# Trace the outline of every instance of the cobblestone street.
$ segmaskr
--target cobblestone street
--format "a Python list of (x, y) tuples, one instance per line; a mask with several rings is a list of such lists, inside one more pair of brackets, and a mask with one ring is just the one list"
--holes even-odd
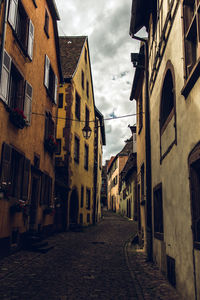
[(31, 252), (21, 251), (6, 258), (0, 261), (0, 300), (11, 300), (46, 299), (51, 300), (106, 299), (164, 299), (168, 300), (179, 299), (174, 290), (160, 274), (157, 268), (153, 265), (146, 262), (144, 254), (135, 252), (127, 241), (130, 237), (136, 233), (137, 225), (133, 222), (112, 213), (105, 212), (103, 220), (96, 226), (87, 228), (79, 231), (61, 233), (49, 238), (48, 243), (55, 247), (46, 254), (42, 254)]

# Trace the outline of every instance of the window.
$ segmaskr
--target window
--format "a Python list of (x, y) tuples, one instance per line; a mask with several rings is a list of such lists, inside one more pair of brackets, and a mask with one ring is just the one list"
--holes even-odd
[(200, 250), (200, 161), (199, 157), (200, 153), (200, 144), (198, 144), (194, 149), (190, 155), (189, 158), (190, 178), (190, 187), (191, 203), (192, 223), (193, 239), (195, 248)]
[(154, 188), (154, 237), (158, 239), (163, 240), (164, 238), (163, 219), (163, 210), (162, 193), (162, 184), (160, 184)]
[(83, 214), (81, 212), (80, 217), (80, 224), (83, 224)]
[(61, 154), (61, 139), (56, 139), (57, 149), (56, 150), (56, 154), (59, 155)]
[(90, 223), (90, 214), (87, 214), (87, 223)]
[(44, 30), (48, 38), (49, 38), (49, 14), (46, 8), (45, 13), (45, 19)]
[(45, 205), (49, 206), (51, 205), (52, 193), (52, 179), (48, 174), (44, 173), (42, 173), (41, 176), (41, 183), (40, 200), (40, 205)]
[(141, 202), (145, 201), (144, 200), (144, 163), (141, 168)]
[(87, 64), (87, 49), (85, 47), (85, 61)]
[(63, 93), (59, 93), (59, 97), (58, 108), (63, 108)]
[(139, 99), (138, 107), (139, 105), (139, 116), (138, 114), (139, 120), (139, 133), (141, 132), (143, 125), (143, 98), (142, 91)]
[(90, 189), (87, 188), (86, 191), (86, 209), (90, 209), (91, 203), (90, 204), (91, 200), (91, 193)]
[(46, 112), (45, 117), (45, 128), (44, 145), (46, 150), (51, 154), (52, 154), (57, 151), (57, 146), (55, 136), (55, 124), (52, 118), (52, 117), (51, 113)]
[(33, 57), (33, 53), (34, 33), (34, 26), (32, 22), (29, 18), (22, 4), (21, 0), (10, 0), (9, 11), (8, 16), (8, 20), (15, 34), (17, 40), (19, 44), (25, 55), (27, 55), (31, 60)]
[(176, 278), (175, 263), (175, 259), (167, 255), (166, 257), (167, 259), (167, 277), (169, 282), (175, 287), (176, 287)]
[(171, 119), (174, 113), (174, 88), (172, 74), (170, 69), (168, 69), (166, 73), (162, 89), (161, 101), (160, 114), (160, 124), (161, 134), (163, 133), (167, 125)]
[(86, 86), (86, 90), (87, 98), (89, 98), (89, 82), (87, 80)]
[(185, 65), (185, 77), (186, 83), (182, 91), (182, 93), (186, 98), (193, 87), (195, 83), (199, 77), (199, 68), (200, 62), (199, 57), (200, 33), (199, 29), (200, 19), (200, 4), (199, 0), (185, 0), (182, 1), (183, 5), (183, 19), (182, 17), (183, 22), (184, 36), (185, 57), (184, 61)]
[(54, 72), (50, 62), (49, 56), (45, 55), (45, 61), (44, 78), (44, 84), (47, 90), (47, 92), (52, 101), (56, 104), (57, 104), (57, 95), (58, 79)]
[(78, 163), (79, 163), (79, 159), (80, 147), (80, 142), (79, 138), (75, 136), (74, 145), (74, 160)]
[(9, 188), (9, 195), (12, 197), (26, 201), (28, 198), (29, 174), (30, 176), (30, 160), (28, 160), (25, 156), (9, 145), (5, 143), (4, 143), (2, 147), (1, 171), (1, 182), (3, 182), (7, 184)]
[(26, 124), (30, 124), (31, 119), (32, 99), (33, 90), (31, 85), (26, 81), (24, 79), (19, 71), (13, 63), (11, 58), (6, 51), (4, 51), (3, 64), (1, 79), (1, 97), (4, 102), (10, 107), (11, 111), (16, 110), (16, 109), (22, 112), (23, 112), (23, 114), (26, 119)]
[(85, 145), (84, 160), (84, 167), (87, 171), (88, 169), (89, 155), (89, 147), (86, 143)]
[(81, 186), (81, 208), (83, 208), (84, 204), (84, 186)]
[(82, 83), (82, 87), (84, 90), (84, 72), (82, 70), (82, 77), (81, 75)]
[(37, 5), (36, 0), (32, 0), (36, 8), (37, 8)]
[(80, 107), (81, 99), (77, 92), (76, 91), (76, 95), (75, 110), (75, 116), (76, 116), (79, 121), (80, 119)]
[(85, 126), (89, 126), (89, 122), (90, 114), (89, 110), (86, 105), (85, 110)]

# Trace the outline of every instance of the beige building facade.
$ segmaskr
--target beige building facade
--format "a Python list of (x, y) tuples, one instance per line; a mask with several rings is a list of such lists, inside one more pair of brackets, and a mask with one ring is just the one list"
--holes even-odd
[[(148, 94), (150, 106), (151, 148), (152, 182), (153, 258), (160, 268), (166, 275), (171, 284), (175, 286), (183, 299), (200, 299), (200, 233), (199, 229), (200, 215), (200, 199), (199, 186), (200, 182), (199, 169), (199, 145), (200, 137), (196, 127), (200, 120), (200, 106), (198, 98), (200, 90), (199, 53), (199, 46), (200, 42), (198, 33), (199, 11), (200, 5), (199, 1), (153, 1), (148, 4), (144, 4), (144, 8), (138, 13), (139, 6), (143, 3), (133, 0), (132, 11), (131, 34), (133, 38), (142, 26), (146, 26), (148, 33), (148, 41), (146, 45), (148, 49), (147, 65), (146, 72), (149, 72), (148, 81)], [(152, 14), (146, 15), (150, 5)]]

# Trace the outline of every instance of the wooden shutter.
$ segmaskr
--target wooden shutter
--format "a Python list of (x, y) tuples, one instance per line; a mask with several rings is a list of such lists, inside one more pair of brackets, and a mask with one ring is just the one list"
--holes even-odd
[(48, 203), (47, 203), (49, 207), (51, 205), (52, 193), (52, 178), (48, 176)]
[(45, 202), (45, 198), (44, 200), (45, 195), (45, 191), (46, 179), (45, 181), (46, 175), (43, 173), (42, 172), (41, 179), (41, 186), (40, 201), (40, 205), (43, 205)]
[(31, 85), (26, 81), (25, 89), (25, 93), (24, 110), (24, 114), (26, 118), (26, 123), (30, 125), (31, 119), (32, 103), (32, 96), (33, 90)]
[(1, 183), (5, 182), (3, 183), (9, 184), (11, 181), (11, 165), (12, 151), (12, 147), (5, 143), (3, 143), (2, 150), (1, 168)]
[(3, 62), (2, 68), (1, 81), (1, 92), (2, 100), (7, 104), (8, 104), (9, 88), (10, 73), (11, 65), (11, 58), (5, 50), (4, 49)]
[(44, 84), (47, 89), (49, 88), (49, 79), (50, 65), (50, 60), (46, 54), (45, 56), (45, 71), (44, 80)]
[(31, 60), (32, 60), (33, 56), (33, 52), (34, 38), (34, 26), (31, 20), (29, 20), (29, 28), (28, 43), (28, 55)]
[(9, 12), (8, 16), (8, 20), (11, 25), (15, 31), (16, 26), (17, 18), (18, 0), (10, 0)]
[(58, 79), (56, 75), (55, 76), (55, 82), (54, 95), (54, 103), (57, 104), (57, 91), (58, 83)]
[(24, 165), (23, 174), (22, 191), (22, 199), (26, 201), (28, 198), (28, 190), (29, 184), (30, 168), (31, 164), (29, 159), (25, 158), (24, 159)]

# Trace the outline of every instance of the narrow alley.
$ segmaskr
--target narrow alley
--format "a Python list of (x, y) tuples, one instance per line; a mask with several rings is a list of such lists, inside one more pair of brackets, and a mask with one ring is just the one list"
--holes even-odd
[(47, 299), (63, 300), (82, 299), (154, 299), (179, 299), (174, 290), (160, 274), (157, 268), (149, 263), (145, 262), (144, 254), (135, 252), (128, 242), (132, 236), (136, 233), (137, 227), (136, 223), (125, 218), (110, 212), (104, 212), (104, 216), (101, 222), (97, 226), (93, 226), (56, 235), (48, 238), (49, 245), (54, 246), (54, 248), (45, 254), (33, 252), (20, 251), (0, 261), (0, 300), (25, 300), (30, 299), (34, 300)]

